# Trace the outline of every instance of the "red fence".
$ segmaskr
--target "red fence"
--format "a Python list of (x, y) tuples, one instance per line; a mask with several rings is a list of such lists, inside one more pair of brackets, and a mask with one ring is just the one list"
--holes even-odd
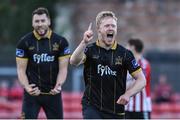
[[(82, 111), (81, 100), (82, 94), (78, 93), (73, 93), (63, 92), (62, 94), (63, 102), (64, 118), (68, 119), (75, 118), (73, 119), (78, 119), (82, 118)], [(3, 119), (11, 118), (11, 119), (20, 117), (22, 102), (19, 95), (19, 98), (17, 92), (16, 90), (16, 98), (18, 98), (19, 99), (14, 100), (9, 99), (11, 100), (4, 99), (1, 95), (0, 98), (0, 118), (5, 118)], [(153, 107), (152, 118), (158, 118), (156, 119), (163, 118), (180, 118), (180, 102), (172, 102), (174, 103), (169, 103), (155, 104), (154, 102)], [(44, 113), (42, 109), (39, 115), (39, 118), (46, 118)], [(176, 93), (176, 97), (179, 98), (180, 98), (180, 97), (179, 93), (178, 96)]]

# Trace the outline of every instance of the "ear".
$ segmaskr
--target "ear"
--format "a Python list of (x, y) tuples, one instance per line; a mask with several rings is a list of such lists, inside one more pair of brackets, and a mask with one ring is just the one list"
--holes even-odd
[(32, 27), (34, 27), (33, 22), (32, 23)]
[(133, 51), (136, 51), (135, 48), (136, 47), (132, 45), (131, 47)]
[(100, 30), (99, 27), (96, 27), (96, 30), (99, 34)]
[(51, 21), (48, 17), (48, 25), (50, 26), (51, 25)]
[(32, 16), (32, 27), (34, 27), (34, 21), (33, 23), (34, 18)]

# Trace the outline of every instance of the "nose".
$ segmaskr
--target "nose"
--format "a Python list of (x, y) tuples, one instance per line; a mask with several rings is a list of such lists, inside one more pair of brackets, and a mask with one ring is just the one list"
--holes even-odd
[(42, 22), (40, 21), (38, 25), (38, 26), (42, 26)]
[(113, 26), (110, 25), (108, 28), (109, 30), (113, 30)]
[(36, 25), (40, 27), (41, 26), (43, 25), (43, 22), (40, 20), (36, 22)]

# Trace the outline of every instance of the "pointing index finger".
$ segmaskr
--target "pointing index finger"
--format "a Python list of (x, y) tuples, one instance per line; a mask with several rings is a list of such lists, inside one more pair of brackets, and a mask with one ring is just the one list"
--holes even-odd
[(91, 30), (92, 26), (92, 21), (89, 25), (88, 30)]

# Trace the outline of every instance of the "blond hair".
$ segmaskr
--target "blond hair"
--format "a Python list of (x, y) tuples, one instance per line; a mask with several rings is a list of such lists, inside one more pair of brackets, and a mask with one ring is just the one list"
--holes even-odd
[(104, 19), (106, 17), (111, 17), (117, 21), (117, 17), (115, 15), (112, 11), (103, 11), (99, 13), (98, 13), (96, 17), (96, 27), (99, 27), (100, 24), (102, 19)]

